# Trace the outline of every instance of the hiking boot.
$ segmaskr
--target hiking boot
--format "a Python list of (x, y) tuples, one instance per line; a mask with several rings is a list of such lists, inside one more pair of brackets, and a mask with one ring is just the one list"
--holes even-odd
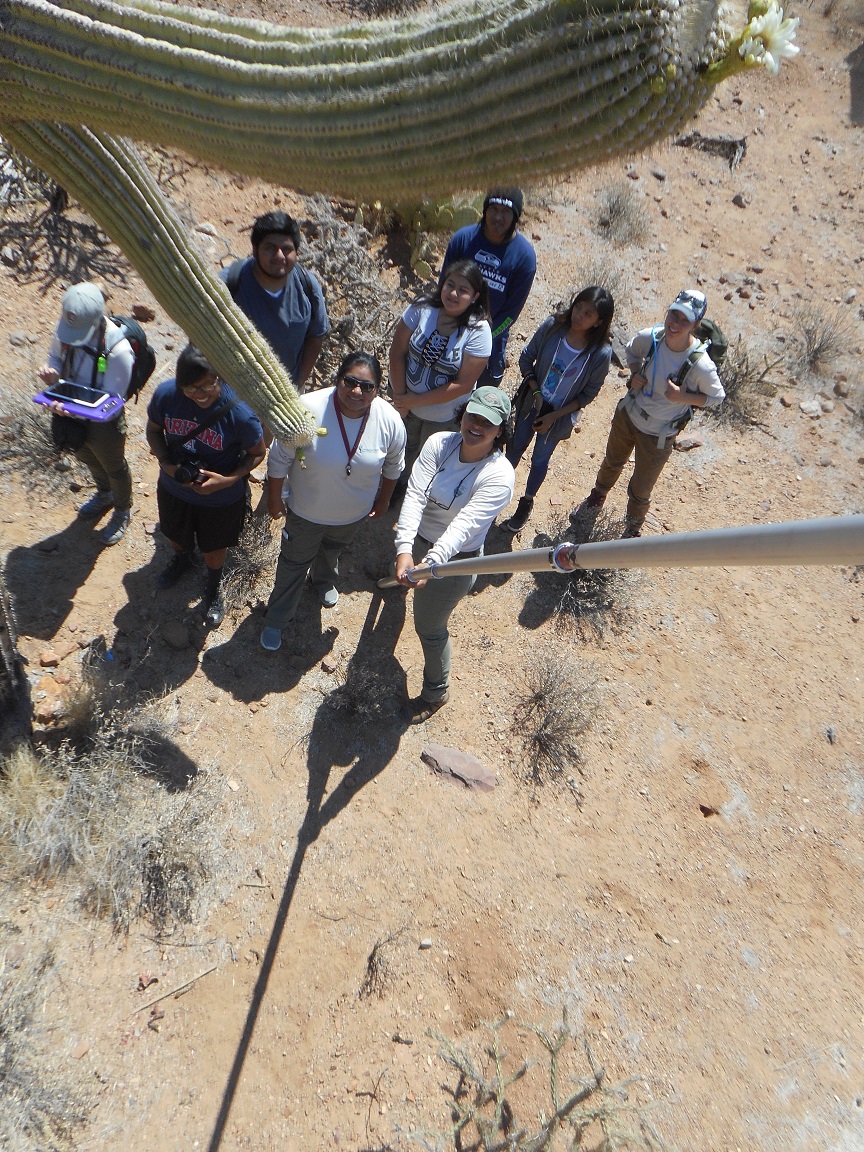
[(575, 526), (586, 519), (595, 518), (606, 501), (606, 494), (600, 492), (594, 487), (589, 494), (569, 515), (569, 522)]
[(194, 565), (192, 557), (187, 552), (179, 552), (174, 554), (167, 566), (157, 579), (156, 586), (158, 590), (167, 590), (173, 587)]
[(533, 509), (534, 497), (522, 496), (519, 501), (515, 512), (502, 526), (505, 530), (516, 533), (522, 530), (530, 517)]
[(628, 518), (625, 521), (625, 526), (620, 539), (629, 539), (641, 537), (641, 530), (645, 520), (632, 520)]
[(130, 523), (131, 513), (129, 509), (116, 509), (101, 534), (101, 538), (106, 546), (116, 545), (123, 537)]
[(264, 626), (260, 635), (260, 644), (263, 649), (270, 652), (276, 652), (281, 648), (282, 642), (282, 637), (281, 630), (275, 627), (268, 626)]
[(212, 629), (219, 627), (223, 621), (225, 616), (225, 603), (220, 589), (212, 599), (205, 601), (204, 622), (205, 626)]
[(113, 494), (109, 491), (98, 490), (93, 494), (77, 509), (77, 517), (82, 520), (96, 520), (115, 504)]
[(423, 723), (440, 710), (449, 700), (449, 690), (440, 699), (433, 702), (426, 700), (422, 696), (409, 700), (403, 709), (403, 716), (409, 725), (417, 725)]

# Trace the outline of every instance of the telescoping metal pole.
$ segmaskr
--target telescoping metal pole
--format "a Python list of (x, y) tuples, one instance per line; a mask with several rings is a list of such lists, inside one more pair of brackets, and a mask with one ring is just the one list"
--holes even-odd
[[(591, 569), (670, 567), (811, 565), (864, 564), (864, 515), (848, 516), (671, 534), (662, 536), (580, 544), (571, 544), (463, 559), (431, 566), (432, 578), (470, 574), (500, 574), (530, 571), (568, 572)], [(379, 587), (396, 587), (397, 580), (379, 581)], [(426, 577), (429, 570), (419, 567), (408, 571)]]

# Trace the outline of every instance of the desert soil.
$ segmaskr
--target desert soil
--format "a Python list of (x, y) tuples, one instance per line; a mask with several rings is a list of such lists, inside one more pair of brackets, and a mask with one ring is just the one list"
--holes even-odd
[[(167, 547), (156, 533), (155, 471), (143, 440), (144, 404), (130, 418), (136, 513), (125, 541), (107, 551), (74, 519), (75, 493), (42, 500), (23, 475), (4, 479), (0, 535), (35, 693), (45, 690), (39, 656), (47, 647), (73, 649), (57, 671), (79, 676), (78, 637), (103, 636), (123, 691), (163, 699), (181, 750), (222, 779), (223, 850), (207, 915), (160, 943), (145, 923), (121, 938), (70, 906), (61, 883), (6, 894), (4, 916), (31, 949), (51, 939), (57, 964), (45, 1013), (50, 1057), (95, 1089), (97, 1103), (79, 1137), (81, 1149), (382, 1149), (395, 1130), (432, 1130), (447, 1120), (446, 1071), (431, 1031), (478, 1046), (484, 1024), (512, 1011), (518, 1021), (553, 1024), (564, 1005), (613, 1081), (633, 1075), (653, 1102), (651, 1121), (670, 1146), (696, 1150), (864, 1149), (864, 1017), (862, 1013), (862, 587), (851, 567), (719, 568), (635, 572), (622, 593), (619, 628), (581, 634), (556, 618), (550, 579), (483, 579), (452, 620), (455, 678), (452, 703), (419, 729), (398, 721), (400, 699), (419, 690), (421, 655), (402, 593), (378, 594), (364, 569), (391, 555), (393, 521), (362, 533), (343, 566), (338, 607), (322, 611), (308, 593), (293, 636), (273, 659), (257, 647), (263, 607), (240, 605), (214, 635), (197, 625), (195, 586), (155, 594)], [(862, 32), (803, 7), (799, 56), (772, 82), (758, 74), (722, 86), (694, 123), (706, 135), (747, 136), (747, 155), (734, 173), (721, 159), (672, 146), (529, 193), (523, 228), (538, 249), (539, 277), (511, 344), (512, 360), (554, 302), (582, 284), (593, 259), (619, 264), (628, 279), (618, 317), (624, 333), (658, 320), (680, 286), (701, 283), (723, 330), (773, 362), (794, 347), (801, 305), (845, 310), (851, 336), (822, 376), (777, 367), (758, 425), (734, 428), (704, 417), (692, 429), (705, 444), (673, 457), (656, 491), (651, 533), (861, 513), (864, 172), (862, 130), (849, 124), (847, 55)], [(511, 722), (526, 666), (536, 657), (575, 665), (598, 685), (599, 713), (582, 743), (583, 763), (559, 786), (529, 787)], [(67, 279), (5, 268), (0, 312), (0, 376), (6, 407), (31, 393)], [(198, 234), (215, 265), (245, 251), (248, 220), (278, 200), (302, 212), (302, 200), (256, 182), (195, 169), (176, 192), (206, 231)], [(520, 548), (554, 527), (590, 488), (622, 382), (614, 371), (579, 433), (559, 449)], [(626, 174), (649, 215), (643, 243), (615, 248), (597, 232), (599, 193)], [(160, 376), (167, 376), (184, 338), (112, 248), (108, 268), (115, 311), (151, 303)], [(434, 776), (419, 758), (429, 740), (471, 752), (498, 774), (494, 792), (472, 792)], [(214, 966), (183, 998), (163, 1001), (159, 1031), (147, 1027), (143, 1003)], [(384, 958), (382, 995), (359, 995), (375, 942)], [(359, 712), (337, 711), (329, 695), (353, 678)], [(175, 650), (163, 638), (167, 621), (186, 624), (190, 642)], [(543, 1100), (535, 1083), (521, 1095), (524, 1122)], [(515, 1056), (537, 1049), (514, 1027), (506, 1047)], [(819, 396), (828, 401), (816, 418), (798, 405)], [(135, 991), (141, 971), (159, 978), (148, 992)], [(493, 528), (490, 550), (507, 548), (507, 536)], [(623, 481), (609, 505), (623, 513)]]

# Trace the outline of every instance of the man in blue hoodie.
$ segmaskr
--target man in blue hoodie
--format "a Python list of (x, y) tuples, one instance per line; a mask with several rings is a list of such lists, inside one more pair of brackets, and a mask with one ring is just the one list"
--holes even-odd
[(477, 384), (499, 386), (504, 373), (506, 348), (511, 328), (520, 315), (530, 293), (536, 270), (536, 258), (533, 246), (516, 230), (525, 203), (522, 190), (516, 187), (496, 187), (489, 190), (484, 201), (482, 220), (478, 224), (459, 229), (451, 238), (443, 261), (441, 280), (447, 267), (455, 261), (470, 258), (478, 264), (489, 289), (493, 344), (488, 364)]

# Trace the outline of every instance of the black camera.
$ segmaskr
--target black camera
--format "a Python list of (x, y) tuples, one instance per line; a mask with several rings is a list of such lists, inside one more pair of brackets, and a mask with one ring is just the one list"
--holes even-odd
[(197, 460), (192, 459), (178, 465), (175, 470), (174, 478), (178, 483), (186, 485), (195, 483), (202, 477), (202, 471)]

